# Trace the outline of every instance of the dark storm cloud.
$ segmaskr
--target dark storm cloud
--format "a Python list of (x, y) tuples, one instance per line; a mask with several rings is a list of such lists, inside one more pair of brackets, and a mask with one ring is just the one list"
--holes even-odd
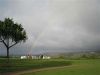
[[(13, 55), (15, 50), (15, 54), (20, 52), (21, 53), (37, 53), (57, 51), (68, 51), (87, 50), (100, 50), (100, 10), (100, 1), (98, 0), (26, 0), (28, 1), (22, 0), (0, 0), (0, 14), (1, 18), (0, 19), (2, 19), (6, 17), (11, 17), (16, 21), (22, 24), (25, 29), (26, 29), (28, 36), (28, 41), (24, 44), (17, 46), (18, 52), (15, 47), (13, 48), (12, 49), (12, 53)], [(2, 45), (2, 49), (1, 47), (0, 50), (1, 52), (4, 47)]]

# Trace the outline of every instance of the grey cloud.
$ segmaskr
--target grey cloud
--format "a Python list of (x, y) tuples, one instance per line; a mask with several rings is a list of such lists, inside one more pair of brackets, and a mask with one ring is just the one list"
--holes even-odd
[[(5, 18), (6, 17), (11, 17), (16, 21), (22, 24), (26, 30), (29, 38), (28, 41), (20, 46), (16, 46), (18, 50), (18, 51), (18, 55), (20, 50), (22, 54), (23, 53), (27, 53), (29, 52), (34, 53), (35, 52), (39, 53), (47, 51), (67, 51), (86, 50), (100, 50), (100, 33), (99, 35), (100, 29), (100, 20), (99, 22), (100, 16), (100, 4), (99, 6), (100, 1), (98, 0), (26, 0), (28, 1), (22, 0), (8, 0), (10, 1), (5, 0), (1, 0), (0, 3), (0, 9), (3, 11), (0, 11), (1, 19)], [(13, 49), (12, 55), (16, 50), (13, 50), (14, 49), (16, 48), (12, 48), (12, 51)], [(1, 52), (1, 48), (0, 50)]]

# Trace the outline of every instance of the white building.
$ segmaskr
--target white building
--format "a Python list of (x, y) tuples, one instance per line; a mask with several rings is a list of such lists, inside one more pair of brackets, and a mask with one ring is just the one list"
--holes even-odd
[(51, 59), (51, 57), (50, 56), (42, 55), (37, 55), (31, 56), (27, 55), (29, 56), (21, 56), (20, 59)]
[(21, 56), (20, 59), (27, 59), (27, 56)]
[(51, 57), (49, 56), (43, 56), (43, 59), (51, 59)]

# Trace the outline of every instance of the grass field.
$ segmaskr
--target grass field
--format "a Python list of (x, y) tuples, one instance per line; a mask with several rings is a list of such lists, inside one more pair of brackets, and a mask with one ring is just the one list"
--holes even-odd
[(0, 73), (4, 73), (11, 72), (21, 71), (33, 69), (43, 68), (48, 67), (61, 66), (66, 66), (64, 65), (68, 66), (66, 65), (71, 65), (71, 62), (70, 61), (62, 60), (39, 60), (25, 59), (23, 60), (19, 59), (10, 59), (9, 63), (8, 64), (6, 59), (0, 59)]
[(29, 70), (33, 69), (37, 69), (50, 67), (63, 66), (69, 66), (67, 67), (59, 68), (44, 70), (34, 72), (30, 73), (22, 74), (23, 75), (100, 75), (100, 59), (94, 59), (84, 60), (86, 59), (82, 60), (72, 60), (58, 59), (42, 60), (33, 60), (23, 59), (25, 60), (17, 59), (10, 59), (9, 63), (8, 64), (6, 59), (0, 59), (0, 74), (2, 75), (2, 73), (13, 72), (17, 72)]
[(36, 72), (24, 74), (21, 75), (100, 75), (100, 60), (96, 59), (94, 60), (72, 60), (73, 64), (72, 66), (71, 64), (71, 66), (58, 69), (57, 67), (57, 69), (53, 69), (47, 70)]

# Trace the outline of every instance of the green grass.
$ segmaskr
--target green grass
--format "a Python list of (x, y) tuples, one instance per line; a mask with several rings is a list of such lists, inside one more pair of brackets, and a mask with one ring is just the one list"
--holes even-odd
[(71, 66), (58, 69), (53, 69), (47, 70), (36, 72), (25, 74), (21, 74), (24, 75), (100, 75), (100, 60), (98, 59), (99, 60), (94, 59), (96, 60), (71, 60), (73, 63), (73, 65)]
[(8, 64), (6, 59), (0, 59), (0, 73), (4, 73), (11, 72), (20, 71), (32, 69), (35, 69), (49, 67), (60, 66), (71, 65), (71, 62), (70, 61), (60, 60), (33, 60), (29, 59), (31, 60), (25, 59), (24, 60), (18, 59), (10, 59), (9, 63)]

